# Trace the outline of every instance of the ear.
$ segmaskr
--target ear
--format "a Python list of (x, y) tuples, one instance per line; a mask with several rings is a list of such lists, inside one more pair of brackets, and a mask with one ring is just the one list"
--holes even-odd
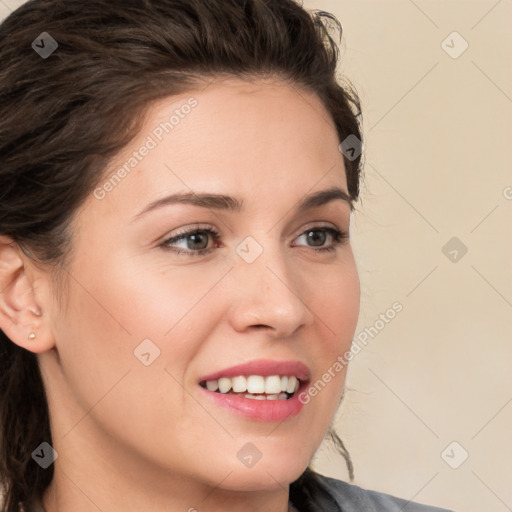
[[(50, 350), (54, 345), (54, 341), (48, 314), (45, 314), (45, 308), (36, 299), (36, 293), (35, 283), (42, 270), (37, 270), (35, 266), (30, 264), (30, 260), (23, 252), (18, 244), (9, 237), (0, 234), (0, 328), (10, 340), (19, 346), (35, 353), (40, 353)], [(35, 333), (35, 339), (28, 338), (31, 333)]]

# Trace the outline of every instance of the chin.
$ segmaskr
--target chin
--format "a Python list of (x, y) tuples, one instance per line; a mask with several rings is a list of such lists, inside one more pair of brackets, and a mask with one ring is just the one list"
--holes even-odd
[(298, 468), (280, 468), (273, 467), (269, 469), (257, 470), (253, 468), (244, 471), (240, 470), (233, 474), (223, 483), (222, 487), (227, 490), (252, 492), (259, 491), (279, 490), (285, 488), (299, 477), (307, 467), (307, 464)]
[(286, 488), (289, 484), (297, 479), (306, 469), (310, 461), (297, 457), (291, 457), (289, 455), (278, 458), (275, 456), (269, 457), (264, 462), (263, 457), (251, 467), (237, 466), (228, 478), (223, 482), (222, 487), (227, 490), (250, 491), (276, 490)]

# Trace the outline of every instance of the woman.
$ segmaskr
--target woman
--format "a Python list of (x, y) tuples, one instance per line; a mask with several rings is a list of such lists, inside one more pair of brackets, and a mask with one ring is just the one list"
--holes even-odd
[[(359, 313), (359, 280), (349, 238), (350, 215), (359, 193), (361, 155), (357, 97), (336, 83), (337, 48), (323, 24), (333, 17), (309, 14), (292, 0), (164, 0), (90, 0), (31, 0), (8, 17), (0, 27), (1, 185), (0, 198), (1, 466), (6, 512), (25, 511), (283, 511), (439, 511), (316, 474), (307, 467), (326, 433), (342, 395), (347, 366), (334, 363), (350, 346)], [(329, 368), (329, 384), (313, 396), (310, 390)]]

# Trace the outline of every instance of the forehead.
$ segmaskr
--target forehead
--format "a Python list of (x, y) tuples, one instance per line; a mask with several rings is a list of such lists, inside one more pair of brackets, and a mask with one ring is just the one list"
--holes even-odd
[(204, 191), (247, 197), (266, 201), (270, 206), (281, 198), (304, 195), (307, 191), (335, 186), (346, 190), (346, 179), (342, 155), (338, 148), (339, 142), (333, 121), (318, 97), (309, 92), (278, 80), (243, 81), (238, 79), (224, 79), (177, 96), (164, 98), (154, 103), (146, 113), (144, 124), (139, 134), (112, 162), (105, 174), (103, 184), (110, 182), (103, 206), (126, 202), (136, 210), (168, 193)]

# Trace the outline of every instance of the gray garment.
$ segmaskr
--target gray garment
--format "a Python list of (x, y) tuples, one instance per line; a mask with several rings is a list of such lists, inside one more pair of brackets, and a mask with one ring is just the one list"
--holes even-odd
[[(412, 502), (375, 491), (371, 491), (363, 489), (355, 485), (318, 474), (317, 476), (328, 492), (336, 501), (342, 512), (452, 512), (445, 509), (427, 506)], [(29, 512), (45, 512), (40, 501), (36, 501)], [(325, 508), (321, 507), (325, 512), (329, 512), (333, 508), (326, 504)], [(300, 511), (302, 510), (300, 502), (293, 505)], [(318, 506), (322, 506), (321, 499)]]
[[(342, 512), (454, 512), (444, 509), (424, 505), (375, 491), (367, 490), (352, 484), (332, 478), (321, 475), (317, 473), (317, 477), (328, 492), (335, 500)], [(322, 503), (318, 503), (322, 510), (329, 511), (333, 509), (326, 504), (323, 508)], [(300, 503), (294, 505), (300, 510)]]

